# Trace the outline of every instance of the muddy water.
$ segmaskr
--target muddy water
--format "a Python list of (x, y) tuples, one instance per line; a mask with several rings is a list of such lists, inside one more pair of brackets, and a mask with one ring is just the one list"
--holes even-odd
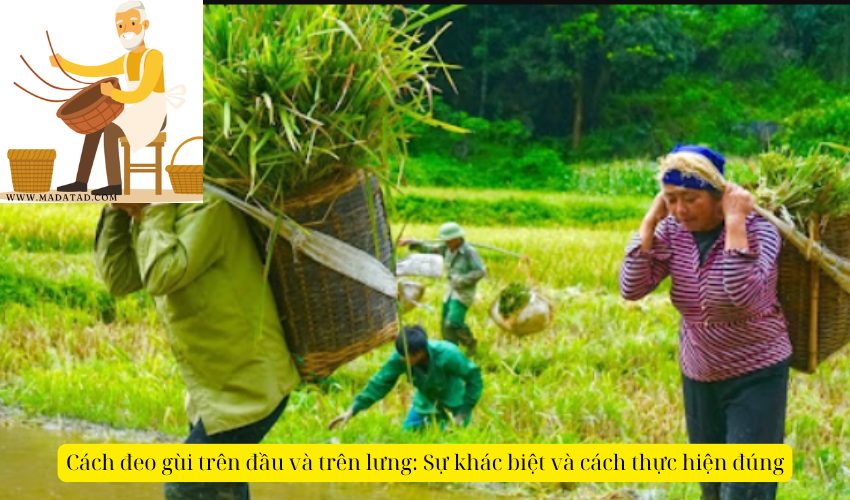
[[(19, 426), (7, 427), (0, 426), (0, 500), (42, 500), (53, 499), (76, 500), (157, 500), (163, 498), (163, 483), (64, 483), (57, 478), (57, 451), (60, 444), (87, 442), (76, 433), (51, 432), (43, 429)], [(288, 499), (309, 500), (337, 500), (360, 499), (391, 500), (407, 499), (424, 500), (482, 500), (494, 496), (483, 494), (438, 490), (421, 486), (400, 484), (336, 483), (251, 483), (252, 500)]]

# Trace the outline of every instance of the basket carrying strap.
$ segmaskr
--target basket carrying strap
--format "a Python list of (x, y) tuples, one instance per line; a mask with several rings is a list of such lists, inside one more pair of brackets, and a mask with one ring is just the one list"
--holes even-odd
[(394, 299), (398, 299), (398, 286), (395, 276), (375, 257), (349, 244), (317, 231), (308, 231), (298, 227), (290, 219), (283, 218), (278, 226), (278, 218), (266, 209), (249, 204), (215, 185), (204, 183), (204, 189), (217, 195), (271, 229), (278, 228), (278, 235), (292, 243), (294, 247), (316, 261), (350, 278)]
[[(818, 261), (813, 258), (810, 262), (810, 287), (811, 291), (810, 304), (810, 319), (808, 345), (808, 372), (815, 372), (818, 362), (818, 327), (820, 272), (820, 267)], [(810, 220), (810, 229), (809, 234), (813, 243), (820, 241), (820, 218), (816, 215)]]

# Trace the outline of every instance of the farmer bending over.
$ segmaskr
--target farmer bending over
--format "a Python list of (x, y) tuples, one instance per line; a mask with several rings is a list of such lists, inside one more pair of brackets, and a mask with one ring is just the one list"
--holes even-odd
[(465, 242), (463, 229), (457, 223), (449, 222), (441, 227), (438, 235), (439, 245), (431, 245), (414, 240), (403, 239), (398, 242), (400, 246), (409, 245), (412, 250), (424, 253), (440, 254), (444, 256), (445, 267), (448, 271), (449, 284), (444, 299), (442, 313), (442, 335), (445, 340), (466, 346), (468, 354), (474, 354), (477, 347), (477, 341), (465, 321), (468, 310), (474, 303), (478, 281), (486, 276), (486, 269), (478, 253), (472, 246)]
[(394, 386), (401, 375), (408, 372), (408, 364), (413, 379), (412, 383), (417, 390), (412, 407), (403, 425), (405, 430), (418, 430), (435, 419), (443, 427), (451, 418), (456, 425), (468, 425), (471, 413), (481, 397), (483, 386), (480, 370), (476, 364), (463, 355), (455, 344), (443, 341), (428, 340), (424, 328), (417, 326), (405, 327), (396, 339), (396, 350), (377, 374), (372, 377), (367, 386), (354, 400), (351, 408), (331, 421), (330, 430), (338, 424), (343, 425), (356, 414), (368, 408), (385, 397)]
[[(163, 204), (113, 204), (104, 208), (96, 230), (95, 255), (97, 270), (112, 295), (121, 296), (144, 289), (151, 295), (166, 326), (166, 334), (187, 387), (186, 412), (190, 422), (187, 444), (257, 444), (268, 433), (285, 408), (289, 394), (299, 382), (299, 376), (285, 343), (271, 289), (263, 284), (263, 266), (242, 213), (219, 198), (207, 194), (205, 203)], [(248, 483), (165, 483), (165, 499), (249, 499)]]

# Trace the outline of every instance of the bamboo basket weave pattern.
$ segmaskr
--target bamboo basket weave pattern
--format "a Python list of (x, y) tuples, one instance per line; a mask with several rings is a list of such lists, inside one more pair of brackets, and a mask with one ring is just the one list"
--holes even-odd
[(40, 193), (50, 191), (54, 162), (56, 155), (56, 151), (52, 149), (10, 149), (7, 154), (10, 164), (14, 192)]
[(63, 120), (68, 127), (81, 134), (88, 134), (99, 131), (114, 121), (124, 111), (124, 105), (101, 93), (100, 84), (108, 82), (116, 89), (120, 90), (119, 80), (115, 77), (109, 77), (98, 81), (81, 90), (61, 106), (57, 112), (57, 117)]
[[(322, 265), (303, 254), (294, 254), (292, 244), (279, 237), (275, 244), (269, 272), (269, 283), (275, 297), (289, 349), (303, 380), (315, 381), (326, 377), (343, 364), (395, 338), (398, 330), (396, 300)], [(322, 232), (377, 257), (386, 267), (390, 269), (392, 244), (382, 195), (375, 178), (370, 177), (370, 192), (374, 202), (380, 255), (376, 254), (373, 231), (366, 194), (366, 176), (361, 172), (339, 179), (335, 179), (286, 202), (284, 206), (285, 213), (308, 230)], [(270, 230), (249, 218), (256, 244), (265, 260), (265, 246)]]
[[(813, 266), (794, 246), (785, 241), (780, 255), (778, 292), (789, 327), (789, 333), (793, 347), (792, 367), (808, 373), (814, 372), (818, 364), (850, 341), (850, 295), (817, 267), (817, 277), (812, 270)], [(830, 219), (820, 242), (841, 257), (850, 258), (850, 216)], [(816, 323), (812, 324), (812, 310), (816, 311)]]
[(176, 194), (203, 194), (203, 165), (175, 165), (174, 162), (179, 151), (185, 144), (193, 140), (202, 139), (202, 137), (193, 137), (183, 142), (176, 150), (172, 158), (171, 164), (166, 167), (173, 189)]

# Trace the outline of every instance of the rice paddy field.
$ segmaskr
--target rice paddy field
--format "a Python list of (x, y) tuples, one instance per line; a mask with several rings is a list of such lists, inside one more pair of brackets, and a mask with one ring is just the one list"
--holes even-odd
[[(414, 391), (404, 379), (385, 400), (353, 419), (342, 431), (327, 431), (329, 421), (343, 411), (394, 349), (389, 344), (343, 367), (323, 384), (303, 385), (291, 396), (289, 407), (265, 441), (272, 443), (324, 443), (336, 438), (343, 443), (611, 443), (687, 443), (677, 356), (677, 315), (666, 297), (667, 285), (641, 302), (629, 303), (618, 297), (616, 276), (625, 246), (651, 199), (550, 194), (416, 189), (400, 202), (394, 230), (407, 237), (434, 238), (441, 220), (451, 214), (467, 229), (468, 239), (530, 256), (532, 276), (556, 303), (557, 317), (550, 330), (519, 340), (498, 330), (486, 314), (491, 303), (507, 283), (528, 279), (514, 258), (481, 250), (490, 275), (479, 287), (479, 301), (470, 313), (470, 326), (481, 342), (475, 360), (482, 368), (485, 390), (469, 428), (411, 434), (400, 430)], [(0, 213), (0, 404), (33, 415), (73, 417), (118, 428), (155, 430), (181, 439), (186, 429), (182, 381), (149, 296), (142, 291), (120, 299), (111, 298), (95, 273), (92, 255), (93, 233), (101, 205), (4, 205)], [(794, 449), (794, 477), (779, 487), (779, 499), (846, 499), (850, 491), (850, 357), (846, 349), (820, 367), (816, 375), (791, 374), (786, 440)], [(496, 487), (501, 494), (547, 498), (699, 498), (697, 484), (528, 483)], [(405, 316), (405, 323), (422, 323), (433, 338), (439, 336), (440, 281), (422, 281), (429, 285), (425, 299), (437, 312), (418, 309)], [(423, 206), (434, 206), (436, 215), (416, 216)]]

